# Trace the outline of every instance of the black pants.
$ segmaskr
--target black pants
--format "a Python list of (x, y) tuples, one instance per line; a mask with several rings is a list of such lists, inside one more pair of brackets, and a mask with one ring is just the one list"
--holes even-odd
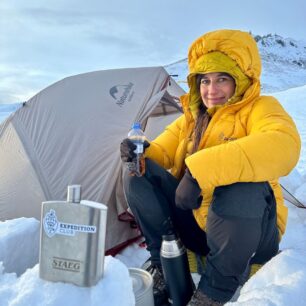
[(160, 256), (161, 236), (174, 231), (178, 234), (185, 247), (198, 254), (207, 256), (206, 267), (199, 284), (200, 289), (210, 297), (221, 302), (228, 301), (241, 283), (243, 276), (251, 263), (264, 263), (277, 254), (279, 242), (276, 221), (276, 204), (273, 192), (268, 182), (254, 183), (239, 183), (215, 188), (207, 219), (207, 227), (206, 232), (200, 228), (194, 218), (191, 210), (181, 210), (175, 206), (175, 191), (179, 182), (171, 174), (151, 160), (146, 160), (146, 171), (143, 177), (124, 176), (124, 188), (128, 203), (146, 239), (147, 247), (151, 254), (152, 263), (160, 264)]

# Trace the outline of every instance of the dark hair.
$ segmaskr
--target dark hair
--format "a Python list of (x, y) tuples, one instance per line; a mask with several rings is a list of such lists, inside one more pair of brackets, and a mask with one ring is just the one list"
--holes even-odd
[[(197, 114), (197, 118), (195, 120), (193, 143), (192, 153), (195, 153), (198, 149), (199, 144), (203, 134), (207, 127), (210, 119), (209, 116), (207, 112), (207, 108), (204, 104), (200, 95), (199, 93), (198, 99), (199, 103), (199, 109)], [(200, 88), (201, 79), (203, 78), (203, 74), (197, 74), (195, 75), (196, 85), (197, 92), (200, 93)]]
[(194, 133), (193, 146), (192, 153), (195, 153), (198, 149), (199, 144), (201, 140), (202, 136), (207, 128), (208, 125), (210, 120), (210, 117), (207, 111), (207, 108), (202, 101), (201, 101), (195, 124)]
[(203, 74), (196, 74), (195, 79), (196, 77), (196, 87), (199, 93), (200, 90), (201, 80), (203, 78)]

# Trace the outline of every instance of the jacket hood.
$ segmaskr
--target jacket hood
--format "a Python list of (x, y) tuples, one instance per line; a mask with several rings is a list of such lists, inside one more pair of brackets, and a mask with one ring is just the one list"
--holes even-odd
[(190, 46), (188, 54), (188, 63), (189, 69), (188, 82), (190, 89), (189, 106), (193, 113), (200, 103), (200, 97), (196, 82), (196, 75), (211, 72), (226, 72), (232, 75), (236, 83), (235, 99), (230, 99), (227, 103), (235, 103), (243, 98), (242, 95), (249, 87), (256, 87), (259, 95), (260, 87), (261, 62), (259, 53), (256, 42), (249, 33), (237, 30), (219, 30), (207, 33), (195, 40)]

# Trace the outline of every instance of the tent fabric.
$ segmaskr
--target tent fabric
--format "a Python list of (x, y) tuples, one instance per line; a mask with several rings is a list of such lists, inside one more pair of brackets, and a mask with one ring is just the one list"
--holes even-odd
[(107, 229), (106, 250), (113, 248), (138, 235), (138, 231), (130, 227), (128, 223), (118, 222), (118, 215), (123, 213), (127, 208), (121, 185), (122, 164), (120, 158), (119, 146), (122, 139), (126, 137), (133, 122), (140, 121), (149, 139), (154, 138), (168, 123), (181, 114), (178, 99), (184, 92), (162, 67), (145, 67), (97, 71), (68, 77), (46, 88), (32, 98), (0, 125), (0, 221), (20, 217), (33, 217), (40, 219), (41, 202), (52, 200), (65, 200), (67, 186), (71, 184), (82, 184), (82, 198), (106, 204), (109, 208)]

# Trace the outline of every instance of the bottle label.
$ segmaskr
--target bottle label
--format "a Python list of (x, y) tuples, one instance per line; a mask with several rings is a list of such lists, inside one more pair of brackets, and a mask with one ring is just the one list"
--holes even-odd
[(75, 236), (76, 232), (89, 233), (96, 233), (96, 226), (88, 225), (84, 225), (68, 223), (65, 223), (58, 221), (55, 210), (51, 209), (50, 210), (50, 211), (46, 213), (46, 214), (43, 220), (43, 227), (46, 234), (50, 238), (57, 234), (69, 236)]
[(135, 143), (136, 147), (136, 150), (135, 148), (134, 153), (138, 154), (142, 154), (144, 150), (143, 149), (143, 143), (142, 142), (140, 143)]

